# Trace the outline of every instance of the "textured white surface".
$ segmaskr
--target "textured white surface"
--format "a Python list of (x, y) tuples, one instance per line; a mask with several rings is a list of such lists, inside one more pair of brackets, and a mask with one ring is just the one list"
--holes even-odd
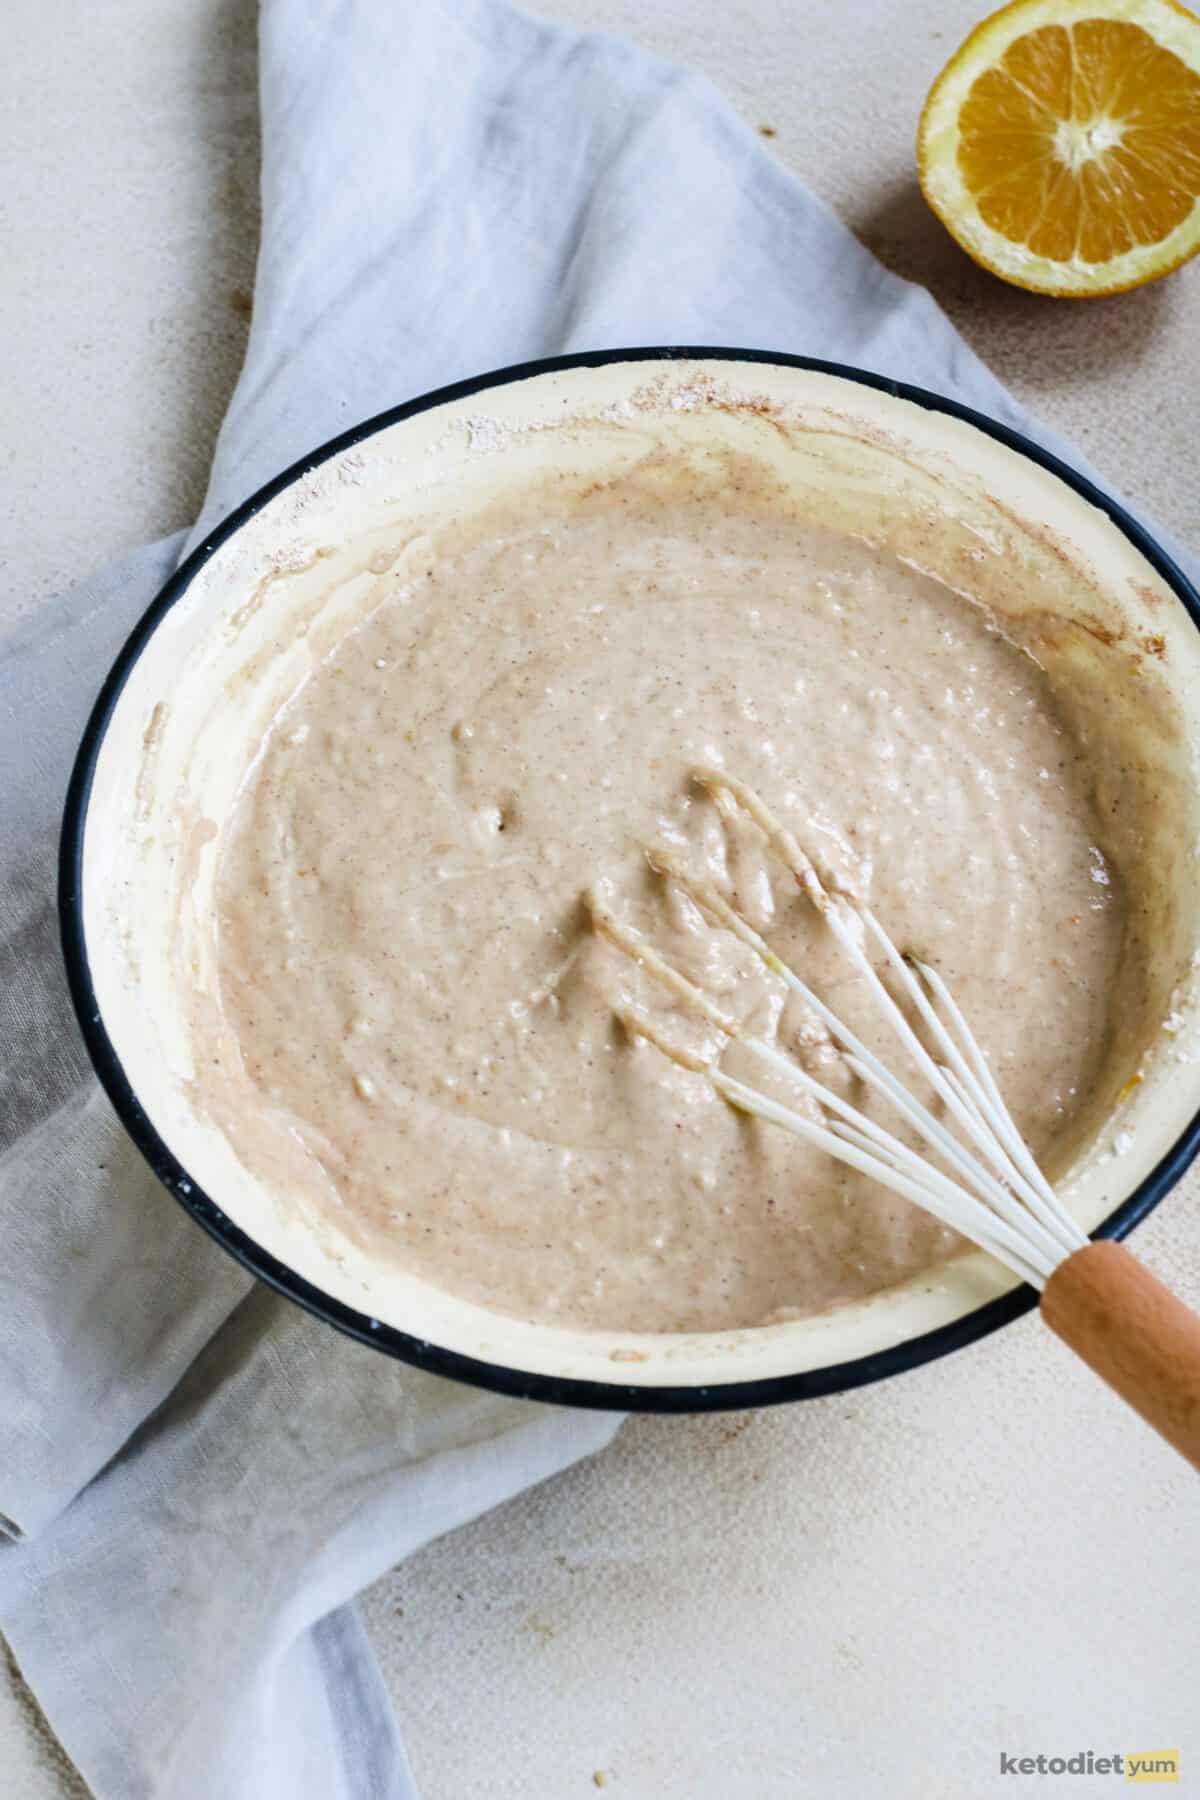
[[(374, 1591), (366, 1607), (427, 1800), (587, 1795), (599, 1770), (615, 1795), (650, 1800), (774, 1800), (800, 1793), (857, 1800), (970, 1800), (1010, 1791), (998, 1754), (1182, 1747), (1185, 1792), (1200, 1792), (1195, 1672), (1200, 1660), (1193, 1479), (1030, 1320), (948, 1362), (857, 1395), (745, 1419), (635, 1421), (610, 1453), (425, 1552)], [(0, 296), (5, 365), (0, 523), (7, 616), (49, 603), (79, 572), (136, 542), (187, 522), (198, 507), (215, 429), (238, 368), (252, 283), (256, 165), (252, 7), (244, 0), (127, 0), (118, 13), (51, 0), (9, 0), (0, 87), (10, 279)], [(622, 32), (713, 75), (752, 121), (775, 128), (775, 149), (893, 266), (928, 283), (965, 334), (1016, 392), (1183, 540), (1200, 543), (1192, 402), (1200, 369), (1200, 267), (1134, 295), (1072, 308), (1004, 289), (964, 260), (915, 195), (910, 148), (921, 97), (941, 61), (983, 8), (975, 0), (829, 1), (547, 0), (543, 13)], [(5, 1800), (78, 1793), (14, 1683), (0, 1686), (0, 1767)], [(1137, 1236), (1138, 1251), (1200, 1303), (1200, 1187), (1192, 1181)]]

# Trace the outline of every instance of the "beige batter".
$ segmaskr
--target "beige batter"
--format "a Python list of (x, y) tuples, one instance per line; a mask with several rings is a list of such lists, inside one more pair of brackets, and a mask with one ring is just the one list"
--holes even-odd
[[(727, 820), (689, 774), (697, 764), (725, 769), (754, 784), (830, 880), (869, 899), (901, 947), (917, 949), (943, 973), (986, 1048), (1020, 1128), (1051, 1167), (1087, 1124), (1087, 1102), (1104, 1062), (1124, 911), (1119, 881), (1100, 851), (1086, 765), (1034, 661), (978, 608), (877, 549), (828, 534), (730, 485), (719, 502), (632, 477), (579, 499), (535, 495), (413, 566), (412, 552), (372, 556), (373, 608), (281, 713), (244, 788), (224, 852), (219, 883), (220, 1000), (263, 1112), (284, 1118), (303, 1147), (314, 1221), (466, 1298), (524, 1317), (582, 1326), (674, 1331), (743, 1326), (883, 1289), (950, 1253), (959, 1242), (923, 1214), (779, 1131), (735, 1115), (704, 1081), (616, 1025), (613, 1007), (636, 999), (687, 1048), (739, 1061), (592, 929), (582, 895), (591, 887), (728, 1008), (871, 1110), (817, 1030), (762, 966), (647, 867), (645, 849), (662, 845), (724, 887), (777, 949), (892, 1061), (898, 1055), (843, 957), (749, 823)], [(252, 1155), (256, 1122), (243, 1104), (232, 1135)]]

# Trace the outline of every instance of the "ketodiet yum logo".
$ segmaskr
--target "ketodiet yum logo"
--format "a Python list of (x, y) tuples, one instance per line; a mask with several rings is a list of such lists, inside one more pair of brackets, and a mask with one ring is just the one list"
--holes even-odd
[(1000, 1772), (1005, 1775), (1028, 1776), (1063, 1775), (1109, 1775), (1129, 1783), (1178, 1783), (1180, 1758), (1178, 1749), (1102, 1755), (1089, 1751), (1080, 1751), (1070, 1756), (1018, 1755), (1002, 1752), (1000, 1756)]

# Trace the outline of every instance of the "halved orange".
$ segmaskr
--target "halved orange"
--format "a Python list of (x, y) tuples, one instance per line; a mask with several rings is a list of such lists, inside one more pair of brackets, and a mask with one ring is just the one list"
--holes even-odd
[(1173, 0), (1016, 0), (978, 25), (937, 78), (922, 113), (918, 138), (919, 177), (926, 200), (969, 255), (1002, 278), (1034, 291), (1063, 296), (1090, 296), (1132, 288), (1166, 274), (1200, 250), (1200, 19)]

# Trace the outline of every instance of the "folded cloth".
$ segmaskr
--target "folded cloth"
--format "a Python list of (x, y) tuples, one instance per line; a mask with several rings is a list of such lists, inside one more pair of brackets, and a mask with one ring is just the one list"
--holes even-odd
[[(58, 1736), (102, 1800), (396, 1800), (414, 1789), (352, 1595), (417, 1546), (607, 1442), (619, 1421), (496, 1399), (386, 1362), (252, 1284), (152, 1182), (90, 1078), (59, 974), (52, 891), (54, 840), (66, 772), (90, 699), (114, 651), (186, 547), (177, 535), (96, 577), (6, 642), (0, 679), (7, 821), (0, 870), (0, 1059), (0, 1222), (5, 1244), (0, 1341), (0, 1507), (15, 1537), (0, 1553), (0, 1624)], [(655, 342), (761, 346), (824, 356), (949, 391), (1043, 439), (922, 292), (890, 275), (769, 155), (708, 84), (611, 40), (542, 25), (491, 0), (432, 0), (413, 8), (362, 0), (264, 0), (261, 17), (262, 239), (248, 357), (218, 442), (208, 498), (190, 543), (271, 474), (354, 421), (446, 381), (545, 353)]]

